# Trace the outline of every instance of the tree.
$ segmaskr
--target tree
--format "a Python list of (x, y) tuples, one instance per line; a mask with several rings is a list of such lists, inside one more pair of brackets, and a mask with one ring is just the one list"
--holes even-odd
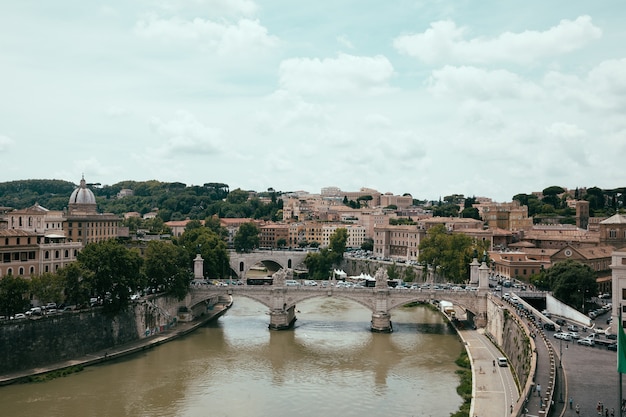
[(28, 298), (25, 296), (28, 294), (29, 286), (28, 282), (22, 277), (18, 277), (11, 275), (7, 275), (0, 279), (0, 314), (8, 317), (18, 313), (26, 311), (30, 305)]
[(195, 229), (186, 230), (177, 242), (177, 245), (185, 249), (187, 253), (188, 259), (190, 264), (197, 254), (200, 254), (204, 260), (203, 267), (203, 277), (210, 278), (224, 277), (228, 275), (229, 267), (229, 257), (226, 244), (221, 237), (211, 230), (205, 227)]
[(597, 286), (595, 273), (588, 265), (572, 260), (565, 260), (567, 261), (558, 262), (548, 269), (546, 273), (546, 280), (549, 284), (555, 297), (565, 303), (575, 308), (582, 308), (584, 298), (586, 294), (597, 294)]
[(256, 224), (251, 222), (249, 222), (241, 225), (238, 230), (234, 237), (234, 247), (237, 252), (249, 252), (254, 249), (259, 247), (260, 240), (259, 235), (260, 232)]
[(145, 252), (144, 272), (146, 276), (149, 288), (156, 288), (181, 300), (185, 297), (188, 292), (190, 282), (193, 278), (189, 256), (185, 249), (170, 242), (162, 241), (150, 241)]
[(447, 279), (452, 282), (461, 283), (467, 281), (469, 274), (469, 265), (474, 247), (474, 242), (469, 236), (458, 233), (448, 233), (444, 225), (437, 225), (429, 229), (426, 236), (419, 245), (419, 261), (426, 264), (436, 270)]
[(123, 310), (129, 305), (130, 294), (145, 287), (145, 279), (141, 273), (142, 259), (138, 251), (128, 249), (118, 242), (113, 239), (89, 244), (78, 254), (78, 260), (86, 272), (85, 277), (91, 289), (96, 296), (100, 297), (103, 303), (105, 313), (114, 315)]
[(373, 238), (365, 238), (361, 246), (361, 248), (362, 250), (373, 251), (374, 245)]
[(304, 262), (308, 270), (308, 274), (310, 279), (319, 280), (324, 280), (328, 279), (331, 270), (333, 265), (332, 257), (331, 257), (327, 248), (324, 248), (319, 251), (321, 252), (315, 253), (309, 252), (305, 258)]
[(277, 247), (280, 248), (284, 248), (287, 244), (287, 240), (284, 238), (279, 238), (276, 243)]
[(48, 272), (40, 275), (31, 277), (30, 284), (29, 282), (31, 292), (36, 298), (42, 302), (53, 302), (60, 304), (63, 299), (64, 284), (63, 279), (60, 275)]
[(417, 275), (415, 270), (412, 266), (408, 266), (404, 269), (404, 273), (403, 280), (406, 282), (415, 282), (417, 277)]
[(462, 218), (471, 218), (473, 219), (480, 220), (480, 217), (478, 209), (474, 207), (467, 207), (462, 210), (460, 216)]
[(329, 251), (332, 258), (332, 264), (339, 264), (343, 258), (343, 255), (346, 249), (346, 245), (348, 237), (348, 233), (346, 228), (337, 228), (334, 232), (329, 239)]
[(82, 269), (80, 262), (73, 262), (58, 270), (57, 273), (61, 278), (65, 289), (65, 303), (68, 304), (82, 305), (88, 303), (90, 296), (90, 289), (87, 281), (83, 279), (84, 272)]
[(392, 264), (387, 267), (387, 274), (389, 279), (392, 280), (399, 279), (400, 277), (400, 270), (397, 265), (395, 261)]

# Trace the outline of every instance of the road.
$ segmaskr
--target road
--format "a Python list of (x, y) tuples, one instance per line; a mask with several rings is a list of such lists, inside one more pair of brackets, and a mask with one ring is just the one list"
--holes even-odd
[(519, 395), (513, 376), (509, 367), (501, 367), (497, 365), (497, 358), (502, 356), (501, 352), (497, 349), (485, 335), (483, 329), (477, 330), (459, 330), (459, 334), (466, 344), (471, 357), (474, 386), (473, 387), (473, 409), (470, 415), (475, 416), (502, 416), (510, 414), (511, 406), (517, 402)]

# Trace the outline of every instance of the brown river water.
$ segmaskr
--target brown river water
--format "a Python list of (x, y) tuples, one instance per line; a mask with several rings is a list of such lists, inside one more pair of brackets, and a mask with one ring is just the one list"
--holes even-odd
[(459, 382), (454, 361), (462, 350), (461, 342), (439, 314), (423, 307), (405, 307), (392, 310), (393, 334), (378, 334), (369, 332), (371, 312), (356, 303), (338, 298), (316, 298), (299, 304), (295, 329), (286, 331), (268, 331), (269, 318), (266, 306), (239, 296), (230, 311), (218, 320), (186, 336), (145, 352), (102, 365), (85, 368), (82, 372), (43, 383), (20, 384), (0, 387), (0, 417), (173, 416), (196, 417), (307, 417), (448, 416), (459, 408), (462, 400), (455, 391)]

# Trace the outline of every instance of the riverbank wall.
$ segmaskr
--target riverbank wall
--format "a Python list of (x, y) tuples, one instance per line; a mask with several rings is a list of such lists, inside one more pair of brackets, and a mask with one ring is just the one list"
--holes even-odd
[(7, 321), (0, 323), (0, 375), (17, 372), (79, 357), (98, 351), (115, 347), (147, 338), (176, 326), (178, 321), (177, 314), (179, 302), (168, 297), (151, 296), (134, 303), (127, 309), (112, 317), (103, 314), (99, 307), (78, 311), (73, 311), (27, 319)]

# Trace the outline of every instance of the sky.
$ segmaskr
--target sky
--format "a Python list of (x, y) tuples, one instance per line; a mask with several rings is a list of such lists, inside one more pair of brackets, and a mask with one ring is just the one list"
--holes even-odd
[(232, 189), (318, 192), (328, 185), (355, 192), (364, 187), (433, 201), (454, 193), (506, 202), (517, 194), (543, 190), (549, 186), (614, 188), (626, 186), (626, 6), (622, 0), (584, 1), (545, 1), (341, 0), (317, 2), (233, 0), (68, 0), (46, 1), (22, 0), (0, 2), (0, 182), (29, 179), (60, 179), (78, 183), (83, 175), (88, 182), (111, 185), (124, 180), (177, 182), (195, 186), (210, 182), (226, 183)]

